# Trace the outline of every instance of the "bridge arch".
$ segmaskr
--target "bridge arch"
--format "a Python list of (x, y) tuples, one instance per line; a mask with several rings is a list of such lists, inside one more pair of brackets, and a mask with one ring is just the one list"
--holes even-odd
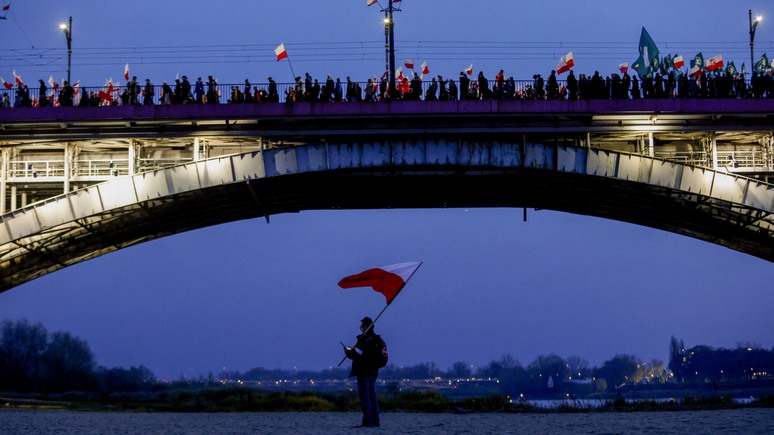
[(774, 185), (737, 175), (643, 156), (556, 143), (530, 143), (522, 136), (511, 140), (481, 142), (467, 139), (395, 140), (376, 142), (317, 143), (246, 153), (189, 163), (167, 169), (118, 178), (24, 207), (0, 217), (0, 292), (73, 264), (146, 241), (225, 222), (304, 210), (329, 209), (481, 207), (517, 207), (547, 209), (625, 221), (700, 239), (774, 262)]

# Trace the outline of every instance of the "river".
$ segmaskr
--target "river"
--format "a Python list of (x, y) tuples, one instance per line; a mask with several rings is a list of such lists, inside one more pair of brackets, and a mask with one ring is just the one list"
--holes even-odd
[(127, 413), (0, 409), (0, 435), (45, 434), (99, 434), (103, 435), (114, 434), (172, 435), (181, 434), (337, 434), (341, 433), (464, 434), (633, 434), (774, 434), (774, 409), (751, 409), (708, 411), (605, 413), (494, 414), (465, 414), (383, 413), (382, 427), (370, 429), (353, 427), (360, 422), (358, 413)]

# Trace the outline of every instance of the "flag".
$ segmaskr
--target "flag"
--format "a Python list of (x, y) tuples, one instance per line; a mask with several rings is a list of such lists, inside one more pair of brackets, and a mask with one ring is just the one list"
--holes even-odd
[(423, 262), (419, 262), (412, 262), (402, 263), (370, 269), (360, 273), (343, 278), (338, 284), (342, 288), (371, 287), (376, 291), (384, 295), (388, 305), (392, 302)]
[(759, 61), (755, 63), (754, 68), (753, 66), (753, 71), (757, 72), (759, 75), (765, 73), (768, 68), (769, 62), (766, 53), (764, 53)]
[(706, 66), (707, 71), (713, 71), (724, 66), (724, 61), (723, 63), (722, 55), (718, 55), (708, 59)]
[(691, 67), (689, 71), (689, 76), (699, 76), (704, 68), (704, 60), (703, 55), (700, 51), (691, 62)]
[(129, 81), (129, 67), (128, 62), (125, 66), (124, 72), (124, 76), (125, 80)]
[(276, 55), (277, 59), (277, 61), (279, 61), (284, 58), (288, 57), (284, 44), (285, 43), (281, 43), (274, 51)]
[(473, 64), (472, 64), (467, 68), (466, 67), (465, 72), (468, 76), (472, 76), (473, 72)]
[(427, 61), (425, 60), (421, 65), (421, 70), (422, 74), (429, 74), (429, 69)]
[(2, 6), (2, 10), (4, 11), (8, 11), (10, 9), (11, 3), (7, 3)]
[(16, 72), (14, 69), (12, 73), (13, 74), (15, 82), (23, 86), (24, 84), (20, 76), (16, 74)]
[(378, 2), (376, 1), (378, 0), (367, 0), (367, 6), (370, 6)]
[(59, 83), (58, 83), (54, 80), (52, 75), (49, 76), (48, 82), (51, 87), (53, 90), (53, 92), (58, 92), (59, 87)]
[(72, 86), (74, 90), (74, 95), (78, 95), (79, 92), (80, 80), (78, 81), (76, 81)]
[(741, 74), (743, 77), (746, 73), (746, 68), (744, 62), (741, 67)]
[(649, 73), (658, 68), (659, 51), (653, 40), (643, 26), (639, 44), (639, 50), (644, 62), (644, 66), (650, 69)]
[(3, 86), (7, 89), (12, 89), (14, 84), (6, 82), (2, 77), (0, 77), (0, 81), (2, 81)]
[(618, 67), (621, 72), (622, 73), (626, 73), (628, 70), (629, 64), (627, 63), (622, 63), (618, 65)]
[(729, 75), (734, 76), (738, 73), (738, 72), (733, 61), (731, 62), (730, 62), (726, 70)]
[(672, 67), (673, 67), (673, 59), (670, 53), (667, 56), (662, 59), (661, 64), (661, 70), (662, 74), (666, 74), (667, 70)]
[(405, 65), (407, 69), (414, 69), (414, 63), (413, 59), (408, 59), (405, 61)]
[(673, 59), (673, 68), (678, 69), (676, 68), (680, 68), (684, 66), (684, 61), (683, 57), (679, 55), (675, 55), (675, 56)]
[(398, 67), (398, 68), (395, 72), (395, 76), (396, 80), (401, 80), (404, 78), (402, 70), (402, 67)]
[(381, 79), (383, 80), (388, 78), (388, 71), (386, 71), (382, 74)]
[(570, 52), (566, 55), (561, 57), (556, 69), (557, 74), (561, 74), (565, 72), (570, 70), (573, 65), (574, 67), (574, 61), (572, 52)]

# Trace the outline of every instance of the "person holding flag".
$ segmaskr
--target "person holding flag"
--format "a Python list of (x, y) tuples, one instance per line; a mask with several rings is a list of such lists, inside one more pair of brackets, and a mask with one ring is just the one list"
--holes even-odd
[(395, 299), (421, 265), (422, 261), (403, 263), (369, 269), (363, 272), (343, 278), (338, 284), (342, 288), (370, 287), (385, 296), (386, 304), (374, 321), (369, 317), (361, 318), (360, 327), (361, 334), (357, 336), (357, 343), (352, 347), (348, 347), (343, 344), (345, 355), (339, 365), (347, 358), (352, 360), (351, 376), (357, 377), (359, 398), (363, 415), (361, 427), (380, 427), (379, 408), (375, 391), (375, 386), (379, 368), (385, 367), (388, 355), (386, 345), (380, 336), (374, 333), (374, 324)]

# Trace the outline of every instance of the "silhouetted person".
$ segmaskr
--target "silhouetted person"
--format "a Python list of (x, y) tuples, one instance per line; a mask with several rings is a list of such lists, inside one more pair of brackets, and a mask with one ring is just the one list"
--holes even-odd
[(386, 358), (386, 347), (383, 340), (373, 331), (373, 321), (368, 317), (364, 317), (360, 323), (361, 334), (357, 336), (357, 342), (354, 348), (345, 347), (345, 355), (353, 361), (350, 376), (357, 377), (358, 393), (363, 416), (361, 426), (366, 427), (380, 427), (380, 413), (375, 390), (379, 367), (379, 361), (382, 357), (382, 352)]

